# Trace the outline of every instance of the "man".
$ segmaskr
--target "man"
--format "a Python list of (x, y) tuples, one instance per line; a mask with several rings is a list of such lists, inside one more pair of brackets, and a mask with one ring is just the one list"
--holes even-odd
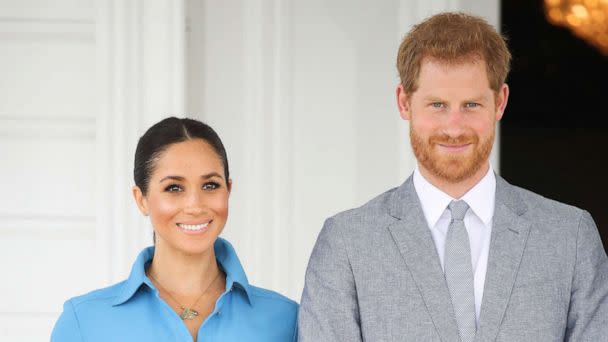
[(510, 90), (505, 83), (509, 68), (510, 55), (503, 38), (482, 19), (459, 13), (444, 13), (432, 17), (412, 28), (400, 46), (397, 63), (401, 81), (396, 91), (398, 106), (402, 118), (409, 121), (411, 142), (418, 163), (414, 173), (399, 187), (388, 191), (359, 208), (341, 213), (327, 220), (318, 238), (309, 263), (299, 316), (299, 337), (302, 342), (319, 341), (608, 341), (608, 260), (592, 218), (587, 212), (549, 199), (509, 184), (491, 169), (489, 158), (495, 135), (496, 122), (502, 118)]

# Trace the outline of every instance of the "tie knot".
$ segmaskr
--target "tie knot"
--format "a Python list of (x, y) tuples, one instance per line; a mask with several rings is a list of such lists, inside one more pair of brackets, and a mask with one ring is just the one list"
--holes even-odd
[(460, 200), (456, 201), (451, 201), (448, 207), (451, 212), (452, 218), (454, 220), (460, 220), (462, 221), (464, 219), (465, 215), (469, 208), (468, 204), (464, 201), (463, 200)]

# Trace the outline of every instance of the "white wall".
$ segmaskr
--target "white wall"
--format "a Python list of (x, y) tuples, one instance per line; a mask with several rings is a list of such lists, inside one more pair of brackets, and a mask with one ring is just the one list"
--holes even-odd
[(51, 330), (66, 299), (125, 278), (138, 250), (150, 241), (149, 227), (137, 212), (131, 198), (133, 154), (136, 140), (145, 128), (170, 112), (183, 113), (185, 106), (185, 15), (184, 2), (171, 0), (142, 1), (134, 0), (0, 0), (0, 185), (4, 192), (0, 199), (0, 267), (2, 274), (0, 285), (0, 339), (4, 341), (48, 341)]
[[(58, 1), (52, 7), (43, 1), (2, 1), (0, 3), (0, 132), (0, 186), (3, 194), (0, 198), (0, 268), (2, 272), (0, 284), (0, 339), (8, 341), (33, 341), (46, 339), (63, 299), (76, 291), (82, 291), (99, 283), (94, 270), (88, 268), (87, 257), (95, 248), (95, 195), (94, 191), (95, 113), (91, 105), (96, 96), (90, 86), (95, 74), (95, 64), (93, 10), (90, 2)], [(81, 278), (72, 278), (68, 287), (65, 279), (57, 274), (80, 274)]]
[(394, 64), (399, 41), (412, 24), (439, 10), (469, 9), (497, 23), (498, 1), (451, 1), (241, 0), (52, 0), (0, 0), (0, 183), (5, 195), (0, 198), (0, 267), (4, 272), (0, 285), (0, 337), (12, 341), (47, 341), (64, 299), (124, 279), (138, 250), (151, 242), (149, 223), (141, 217), (131, 199), (132, 161), (136, 141), (146, 128), (166, 115), (198, 117), (214, 126), (226, 144), (234, 183), (230, 216), (224, 236), (234, 243), (253, 283), (279, 291), (299, 301), (307, 259), (324, 219), (338, 211), (357, 206), (389, 188), (401, 184), (415, 165), (409, 147), (406, 124), (399, 119), (393, 92), (398, 80)]

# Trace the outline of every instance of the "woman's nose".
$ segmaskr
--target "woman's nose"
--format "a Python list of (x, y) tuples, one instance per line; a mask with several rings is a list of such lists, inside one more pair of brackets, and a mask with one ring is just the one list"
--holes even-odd
[(187, 213), (196, 215), (201, 213), (205, 211), (204, 195), (198, 191), (194, 191), (189, 193), (187, 197), (185, 205), (184, 210)]

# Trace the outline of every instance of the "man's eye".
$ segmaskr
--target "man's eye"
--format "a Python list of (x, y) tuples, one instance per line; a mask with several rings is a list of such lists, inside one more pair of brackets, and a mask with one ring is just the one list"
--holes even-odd
[(214, 190), (218, 188), (219, 188), (220, 185), (218, 183), (214, 182), (208, 182), (204, 184), (202, 188), (204, 189), (202, 190)]
[(479, 107), (479, 104), (477, 103), (466, 103), (465, 106), (465, 108), (475, 108)]
[(443, 103), (439, 102), (435, 102), (431, 103), (431, 106), (434, 108), (441, 108), (443, 107)]
[(172, 184), (168, 186), (165, 189), (166, 192), (181, 192), (183, 190), (180, 185)]

